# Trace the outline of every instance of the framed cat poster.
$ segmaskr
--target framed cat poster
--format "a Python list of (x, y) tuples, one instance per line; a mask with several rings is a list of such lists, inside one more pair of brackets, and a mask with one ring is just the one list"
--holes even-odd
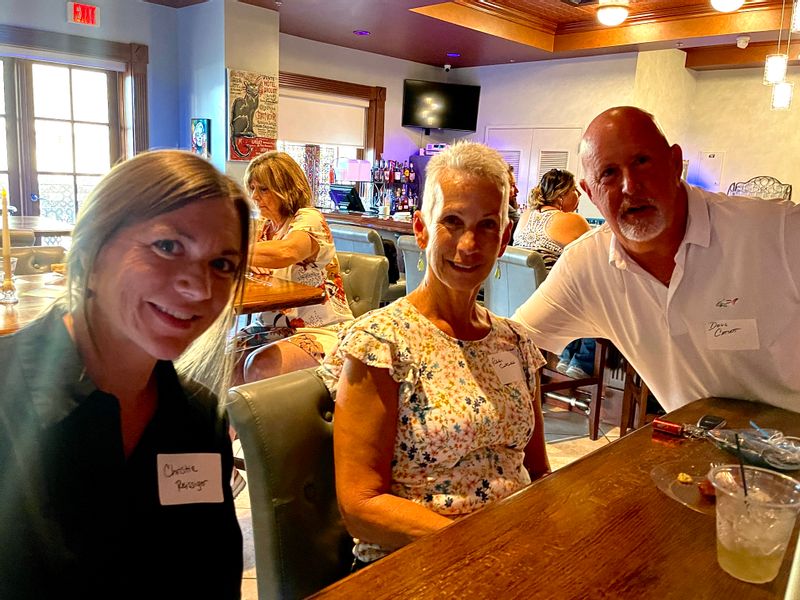
[(259, 154), (276, 148), (277, 134), (278, 82), (277, 72), (273, 75), (258, 74), (251, 72), (228, 69), (228, 161), (249, 161)]
[(210, 159), (210, 137), (211, 133), (210, 126), (210, 119), (198, 118), (191, 118), (191, 151), (207, 159)]

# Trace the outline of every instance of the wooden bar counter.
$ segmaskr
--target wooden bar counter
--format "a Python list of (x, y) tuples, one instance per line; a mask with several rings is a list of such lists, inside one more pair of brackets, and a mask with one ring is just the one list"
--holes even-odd
[[(716, 563), (715, 515), (697, 512), (674, 500), (658, 489), (649, 474), (654, 467), (671, 461), (707, 467), (709, 462), (732, 463), (736, 458), (704, 440), (655, 437), (649, 424), (513, 495), (408, 546), (321, 591), (314, 598), (408, 598), (419, 599), (466, 598), (531, 598), (554, 599), (616, 598), (699, 599), (784, 599), (796, 538), (794, 533), (780, 572), (773, 582), (761, 585), (747, 584), (728, 575)], [(786, 435), (800, 435), (800, 414), (750, 402), (719, 399), (701, 399), (668, 415), (670, 421), (695, 424), (701, 415), (712, 414), (727, 418), (729, 428), (746, 428), (752, 418), (760, 427), (781, 429)]]
[(380, 217), (373, 213), (342, 212), (336, 211), (327, 211), (323, 210), (322, 212), (327, 222), (366, 227), (382, 232), (389, 232), (393, 234), (406, 235), (413, 235), (412, 225), (410, 220), (396, 220), (392, 217)]

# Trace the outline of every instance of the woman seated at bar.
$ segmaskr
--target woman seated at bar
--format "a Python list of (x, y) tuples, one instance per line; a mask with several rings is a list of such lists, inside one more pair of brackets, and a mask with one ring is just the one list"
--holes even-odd
[(251, 264), (255, 274), (267, 277), (271, 275), (323, 289), (327, 295), (323, 304), (260, 313), (253, 324), (239, 332), (237, 343), (244, 354), (239, 360), (243, 367), (243, 381), (250, 382), (291, 371), (318, 365), (335, 343), (339, 324), (353, 319), (346, 297), (332, 235), (323, 215), (313, 206), (310, 186), (301, 168), (288, 154), (281, 152), (267, 152), (252, 160), (245, 173), (244, 182), (265, 221), (257, 239)]
[(513, 492), (550, 471), (544, 444), (542, 412), (537, 399), (538, 369), (545, 361), (519, 325), (494, 315), (476, 303), (477, 292), (508, 243), (511, 226), (508, 219), (509, 178), (502, 155), (479, 143), (458, 143), (433, 158), (428, 165), (423, 208), (413, 215), (413, 229), (419, 246), (424, 250), (427, 264), (422, 284), (407, 296), (357, 319), (340, 333), (340, 344), (326, 359), (320, 371), (335, 397), (334, 445), (337, 495), (346, 526), (356, 540), (354, 568), (369, 562)]
[[(3, 482), (0, 490), (0, 597), (6, 600), (21, 598), (178, 597), (239, 598), (242, 572), (242, 541), (229, 484), (233, 461), (226, 414), (218, 408), (217, 395), (194, 379), (199, 376), (216, 390), (226, 389), (232, 365), (225, 361), (225, 333), (233, 325), (231, 303), (243, 286), (249, 245), (250, 205), (242, 189), (204, 159), (187, 152), (171, 150), (144, 153), (114, 167), (98, 184), (84, 202), (72, 236), (65, 297), (20, 331), (0, 338), (0, 462)], [(194, 344), (202, 344), (204, 361), (191, 363), (180, 376), (171, 363)]]
[[(528, 213), (518, 231), (514, 241), (515, 246), (534, 250), (541, 254), (548, 272), (560, 256), (565, 246), (590, 230), (590, 226), (584, 217), (575, 212), (578, 206), (580, 194), (573, 174), (567, 170), (551, 169), (542, 176), (538, 186), (531, 191)], [(589, 378), (594, 370), (594, 361), (596, 342), (591, 338), (575, 340), (566, 346), (559, 358), (556, 370), (572, 378)]]

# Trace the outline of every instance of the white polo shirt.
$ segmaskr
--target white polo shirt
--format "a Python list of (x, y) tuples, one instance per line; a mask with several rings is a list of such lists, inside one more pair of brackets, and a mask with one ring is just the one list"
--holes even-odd
[(756, 400), (800, 413), (800, 205), (745, 198), (731, 198), (688, 185), (688, 229), (675, 257), (676, 266), (668, 288), (641, 268), (623, 249), (607, 225), (589, 232), (568, 246), (544, 282), (512, 317), (529, 328), (537, 345), (559, 353), (570, 340), (585, 337), (602, 337), (611, 340), (638, 372), (664, 408), (669, 411), (702, 397), (714, 396)]

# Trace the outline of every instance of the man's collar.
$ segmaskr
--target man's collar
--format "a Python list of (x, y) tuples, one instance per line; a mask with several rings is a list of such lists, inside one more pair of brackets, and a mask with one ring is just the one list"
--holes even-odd
[(682, 182), (687, 193), (688, 201), (686, 231), (681, 245), (689, 244), (693, 244), (705, 247), (710, 246), (711, 234), (711, 227), (708, 203), (702, 198), (702, 189)]

